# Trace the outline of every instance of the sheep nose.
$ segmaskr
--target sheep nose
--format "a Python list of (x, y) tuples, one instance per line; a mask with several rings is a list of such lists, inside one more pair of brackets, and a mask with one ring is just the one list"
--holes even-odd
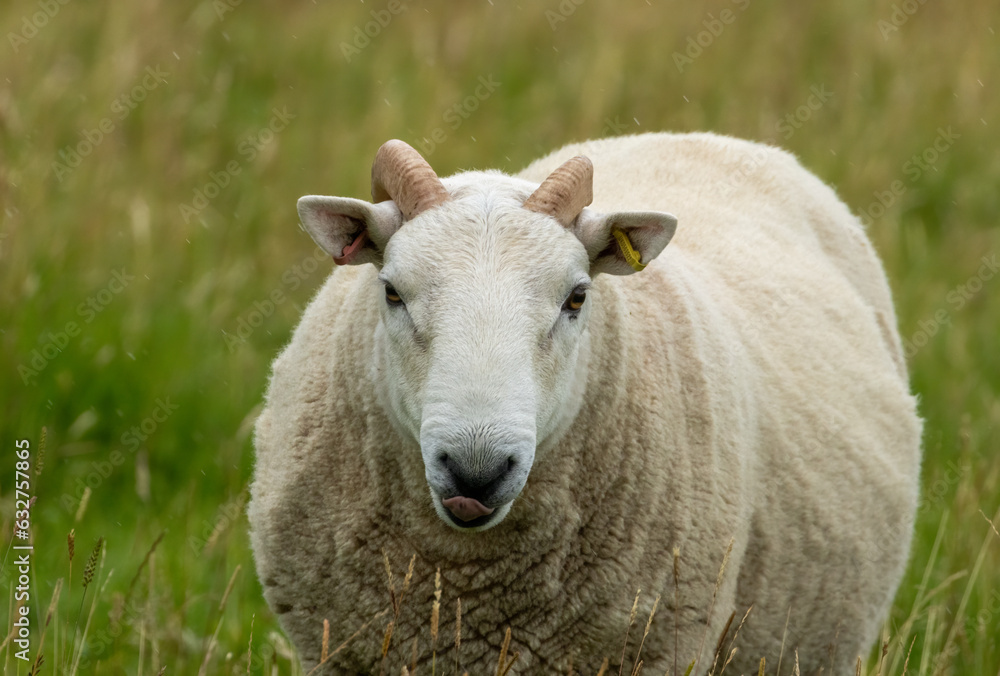
[(471, 459), (459, 458), (443, 452), (438, 458), (450, 479), (457, 497), (469, 498), (485, 505), (496, 495), (515, 465), (514, 455), (504, 456), (486, 461), (479, 458)]

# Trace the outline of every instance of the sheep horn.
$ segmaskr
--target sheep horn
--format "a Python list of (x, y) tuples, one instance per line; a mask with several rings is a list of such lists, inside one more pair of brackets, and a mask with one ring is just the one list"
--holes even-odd
[(422, 212), (445, 202), (448, 198), (448, 193), (432, 168), (416, 150), (401, 140), (390, 140), (383, 144), (378, 150), (372, 166), (372, 199), (376, 203), (394, 199), (405, 220), (410, 220)]
[(567, 161), (551, 173), (523, 204), (526, 209), (552, 216), (565, 227), (569, 227), (584, 208), (593, 201), (593, 166), (591, 160), (584, 156), (577, 156)]

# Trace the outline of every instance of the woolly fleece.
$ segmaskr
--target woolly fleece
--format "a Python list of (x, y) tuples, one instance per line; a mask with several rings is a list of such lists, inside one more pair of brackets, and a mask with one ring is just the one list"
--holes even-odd
[[(876, 637), (906, 564), (917, 500), (921, 426), (908, 382), (886, 276), (860, 224), (832, 191), (782, 150), (710, 134), (652, 134), (572, 144), (534, 163), (519, 175), (538, 184), (563, 161), (581, 153), (594, 161), (594, 210), (664, 210), (678, 217), (677, 235), (644, 272), (628, 276), (598, 275), (591, 291), (590, 362), (583, 408), (564, 436), (539, 455), (506, 520), (484, 533), (461, 533), (445, 525), (431, 506), (419, 448), (403, 443), (379, 408), (369, 372), (379, 299), (373, 265), (337, 268), (309, 305), (290, 343), (275, 362), (265, 408), (256, 424), (256, 467), (249, 513), (254, 554), (266, 599), (299, 650), (306, 672), (319, 662), (324, 618), (329, 619), (331, 650), (390, 604), (381, 551), (392, 561), (398, 591), (407, 562), (416, 553), (415, 575), (392, 638), (390, 673), (398, 673), (417, 636), (420, 673), (430, 673), (429, 623), (436, 568), (444, 578), (437, 669), (453, 669), (455, 599), (462, 601), (461, 667), (473, 674), (493, 673), (506, 626), (520, 655), (514, 674), (565, 673), (572, 655), (574, 673), (595, 674), (604, 656), (617, 668), (634, 594), (643, 590), (626, 660), (628, 670), (653, 598), (663, 595), (641, 654), (646, 674), (684, 668), (700, 654), (695, 673), (708, 673), (725, 622), (736, 613), (725, 645), (751, 603), (728, 673), (755, 673), (761, 656), (774, 666), (782, 649), (787, 663), (797, 649), (802, 673), (848, 674)], [(388, 616), (382, 616), (324, 666), (323, 674), (375, 673)], [(733, 547), (716, 595), (716, 577), (730, 541)], [(674, 583), (674, 550), (679, 551), (679, 584)]]

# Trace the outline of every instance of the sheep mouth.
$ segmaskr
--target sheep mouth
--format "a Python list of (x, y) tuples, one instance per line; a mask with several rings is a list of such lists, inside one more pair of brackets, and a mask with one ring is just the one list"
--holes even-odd
[(460, 529), (472, 529), (488, 525), (493, 518), (493, 514), (489, 514), (466, 521), (462, 520), (449, 511), (448, 516), (451, 522)]
[(487, 507), (478, 500), (474, 498), (459, 496), (454, 497), (442, 500), (443, 506), (459, 519), (463, 521), (471, 521), (478, 517), (489, 515), (495, 511), (494, 508)]
[(482, 527), (491, 521), (494, 517), (496, 509), (485, 505), (473, 498), (461, 496), (456, 496), (440, 501), (451, 522), (456, 526), (463, 529)]

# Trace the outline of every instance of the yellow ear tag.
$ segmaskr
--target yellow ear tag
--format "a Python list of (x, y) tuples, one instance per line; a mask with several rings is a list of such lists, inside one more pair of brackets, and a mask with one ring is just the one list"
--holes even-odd
[(648, 265), (640, 262), (640, 254), (633, 248), (627, 235), (621, 230), (617, 228), (612, 228), (611, 232), (618, 244), (627, 262), (635, 271), (640, 272)]

